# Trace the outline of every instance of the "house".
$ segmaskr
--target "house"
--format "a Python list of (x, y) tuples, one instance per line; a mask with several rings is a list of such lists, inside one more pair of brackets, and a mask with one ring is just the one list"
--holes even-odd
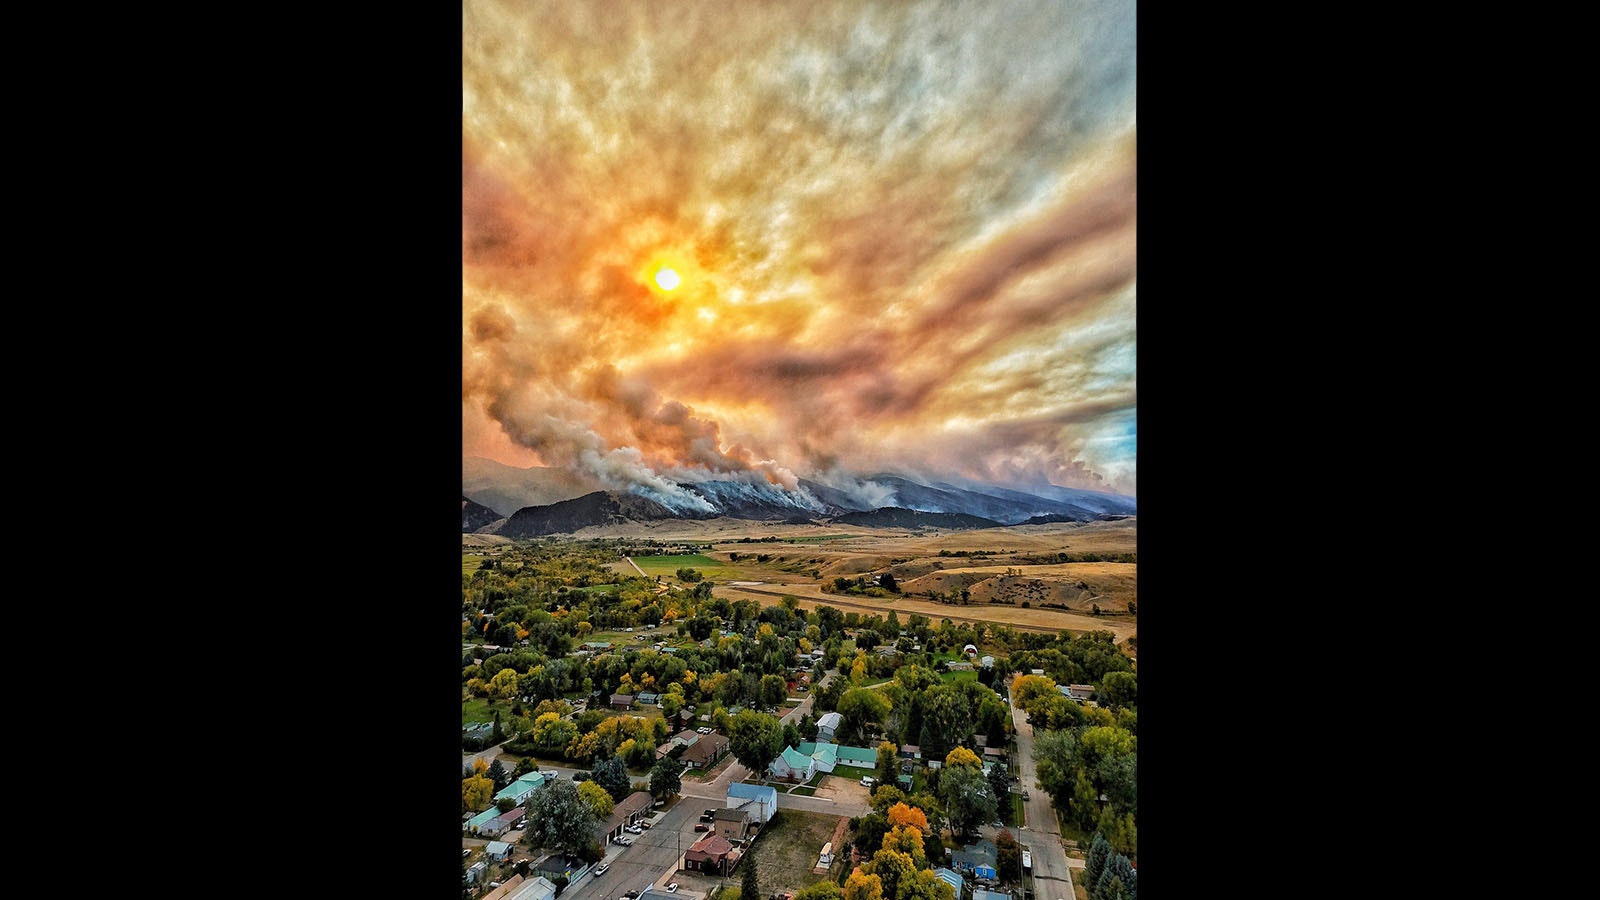
[(683, 753), (679, 760), (691, 768), (703, 769), (712, 767), (727, 753), (729, 746), (729, 739), (724, 735), (714, 733), (703, 736)]
[(1037, 676), (1044, 676), (1045, 672), (1042, 668), (1035, 668), (1030, 670), (1029, 674)]
[(602, 653), (611, 649), (612, 645), (610, 642), (598, 642), (590, 641), (582, 644), (580, 649), (594, 653)]
[[(524, 881), (511, 893), (505, 895), (504, 900), (553, 900), (557, 889), (553, 882), (541, 875)], [(487, 896), (483, 900), (490, 900)]]
[(804, 782), (810, 780), (816, 773), (816, 761), (809, 756), (801, 753), (795, 748), (786, 746), (780, 755), (769, 765), (769, 772), (776, 778), (781, 778)]
[(487, 869), (487, 864), (483, 861), (479, 861), (466, 870), (466, 876), (468, 883), (478, 883), (485, 873)]
[(705, 836), (691, 846), (684, 856), (686, 868), (707, 873), (726, 875), (740, 855), (724, 836), (718, 833), (712, 833)]
[(1010, 900), (1010, 896), (1008, 893), (996, 892), (980, 889), (974, 889), (972, 896), (973, 900)]
[(492, 805), (487, 809), (466, 820), (463, 825), (463, 830), (470, 834), (478, 834), (482, 828), (501, 815), (496, 807)]
[(1081, 702), (1089, 700), (1093, 695), (1095, 690), (1093, 685), (1077, 684), (1070, 684), (1065, 686), (1058, 686), (1058, 691), (1070, 699), (1076, 700)]
[(990, 656), (983, 656), (980, 661), (981, 668), (992, 669), (994, 666), (994, 657)]
[(735, 783), (729, 786), (726, 797), (726, 807), (731, 809), (753, 804), (752, 809), (756, 810), (760, 824), (765, 824), (776, 813), (778, 806), (778, 796), (775, 787)]
[(962, 898), (965, 880), (962, 875), (949, 868), (940, 867), (934, 869), (934, 875), (952, 886), (955, 898)]
[(612, 840), (623, 835), (624, 828), (651, 814), (653, 803), (653, 797), (646, 791), (636, 791), (614, 805), (613, 811), (607, 822), (602, 825), (596, 835), (603, 843), (608, 843)]
[(632, 695), (617, 693), (610, 696), (609, 703), (611, 708), (615, 710), (626, 710), (631, 709), (634, 703), (635, 697)]
[(957, 870), (971, 873), (977, 877), (994, 880), (996, 876), (997, 849), (994, 843), (988, 840), (981, 840), (976, 843), (951, 852), (952, 868)]
[(713, 821), (714, 833), (723, 837), (729, 841), (742, 841), (751, 831), (758, 812), (747, 804), (746, 806), (714, 810)]
[(656, 748), (656, 758), (660, 759), (669, 755), (677, 747), (689, 748), (695, 745), (702, 736), (691, 730), (684, 730)]
[(503, 861), (509, 856), (513, 848), (511, 843), (495, 840), (488, 843), (485, 848), (486, 855), (488, 859), (496, 861)]
[(514, 807), (514, 808), (493, 818), (479, 826), (478, 835), (488, 837), (498, 837), (504, 834), (523, 818), (526, 813), (526, 809), (522, 807)]
[(908, 794), (911, 793), (913, 785), (913, 777), (907, 773), (897, 776), (896, 781), (899, 788)]
[(959, 661), (953, 660), (946, 663), (948, 671), (974, 671), (973, 664), (969, 661)]
[(842, 723), (842, 715), (837, 712), (827, 712), (817, 720), (817, 738), (819, 742), (830, 742), (835, 740), (836, 734)]
[(899, 653), (898, 649), (891, 645), (882, 645), (874, 649), (874, 654), (880, 657), (884, 657), (888, 658), (897, 656)]
[(899, 754), (902, 758), (908, 759), (919, 760), (922, 758), (921, 750), (919, 745), (906, 744), (900, 747)]
[(508, 798), (520, 805), (546, 780), (546, 775), (536, 772), (531, 772), (525, 774), (502, 789), (494, 795), (494, 800)]
[(828, 773), (832, 773), (838, 761), (838, 753), (839, 745), (831, 743), (824, 743), (818, 744), (808, 742), (799, 744), (798, 751), (802, 754), (808, 756), (814, 761), (816, 771)]
[(659, 703), (661, 694), (654, 692), (645, 691), (636, 695), (636, 699), (639, 704), (646, 705), (655, 705)]
[(516, 891), (522, 885), (524, 880), (521, 875), (514, 875), (499, 887), (484, 896), (483, 900), (504, 900)]

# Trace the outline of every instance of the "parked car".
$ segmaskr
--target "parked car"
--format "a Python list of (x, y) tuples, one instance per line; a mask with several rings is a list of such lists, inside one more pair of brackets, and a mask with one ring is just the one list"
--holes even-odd
[(865, 776), (860, 779), (860, 785), (871, 788), (875, 782), (875, 778), (869, 776)]
[(605, 874), (609, 869), (609, 864), (603, 863), (595, 868), (594, 875), (599, 876)]
[(642, 829), (648, 830), (652, 827), (652, 823), (647, 820), (639, 823)]
[(627, 825), (624, 830), (628, 833), (635, 834), (642, 834), (643, 829), (636, 825)]
[(695, 824), (694, 831), (699, 832), (706, 832), (710, 830), (710, 826), (706, 823), (703, 822)]
[(679, 885), (676, 881), (666, 886), (665, 891), (668, 893), (674, 893), (678, 889)]
[(614, 843), (620, 846), (628, 847), (633, 843), (631, 839), (619, 837), (619, 838), (614, 839)]
[(715, 811), (714, 809), (705, 809), (701, 815), (701, 819), (707, 821), (714, 819)]

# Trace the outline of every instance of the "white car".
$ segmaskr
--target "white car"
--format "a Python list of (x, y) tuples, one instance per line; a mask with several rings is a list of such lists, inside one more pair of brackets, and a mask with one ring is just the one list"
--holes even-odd
[(665, 891), (668, 893), (674, 893), (678, 888), (680, 884), (673, 882), (665, 887)]
[(609, 864), (605, 863), (601, 863), (595, 870), (594, 875), (599, 876), (605, 874), (609, 869)]
[(870, 787), (874, 784), (875, 780), (873, 777), (862, 777), (859, 783), (863, 786)]
[(629, 833), (634, 834), (642, 834), (642, 828), (637, 825), (627, 825), (624, 830)]

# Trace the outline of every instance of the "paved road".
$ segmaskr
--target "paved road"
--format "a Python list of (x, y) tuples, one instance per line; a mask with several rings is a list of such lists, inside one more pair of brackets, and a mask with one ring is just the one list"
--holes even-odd
[(635, 842), (631, 847), (608, 845), (604, 861), (611, 866), (605, 874), (597, 876), (591, 871), (569, 886), (562, 894), (568, 900), (613, 900), (626, 890), (643, 891), (648, 885), (672, 879), (679, 856), (703, 835), (692, 830), (706, 804), (685, 798), (667, 812), (657, 817), (652, 827), (639, 835), (626, 835)]
[(1032, 753), (1033, 729), (1026, 721), (1026, 712), (1012, 706), (1021, 776), (1020, 787), (1031, 796), (1024, 804), (1026, 824), (1016, 832), (1017, 839), (1032, 855), (1032, 879), (1037, 900), (1073, 899), (1073, 891), (1067, 858), (1060, 836), (1059, 825), (1048, 795), (1039, 787), (1036, 766)]

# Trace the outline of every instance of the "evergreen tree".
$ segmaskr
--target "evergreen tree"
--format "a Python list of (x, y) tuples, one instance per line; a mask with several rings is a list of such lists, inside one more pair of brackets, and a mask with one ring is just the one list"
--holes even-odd
[(1104, 872), (1108, 859), (1112, 852), (1110, 845), (1104, 834), (1096, 831), (1088, 849), (1084, 871), (1083, 883), (1093, 892), (1100, 876)]
[(622, 759), (614, 756), (597, 762), (592, 771), (592, 779), (606, 789), (614, 801), (620, 802), (631, 793), (631, 785), (626, 766)]
[(512, 780), (511, 776), (506, 770), (501, 762), (498, 758), (491, 762), (486, 774), (494, 783), (497, 790), (505, 788)]
[(491, 742), (492, 745), (499, 745), (504, 739), (504, 734), (502, 728), (500, 712), (496, 710), (494, 715)]
[(747, 851), (746, 855), (742, 862), (744, 869), (742, 877), (740, 894), (741, 900), (761, 900), (761, 896), (757, 871), (756, 860), (753, 854)]
[(1006, 771), (1006, 767), (997, 762), (990, 770), (988, 778), (990, 787), (996, 797), (1000, 818), (1007, 819), (1013, 806), (1009, 791), (1009, 777)]

